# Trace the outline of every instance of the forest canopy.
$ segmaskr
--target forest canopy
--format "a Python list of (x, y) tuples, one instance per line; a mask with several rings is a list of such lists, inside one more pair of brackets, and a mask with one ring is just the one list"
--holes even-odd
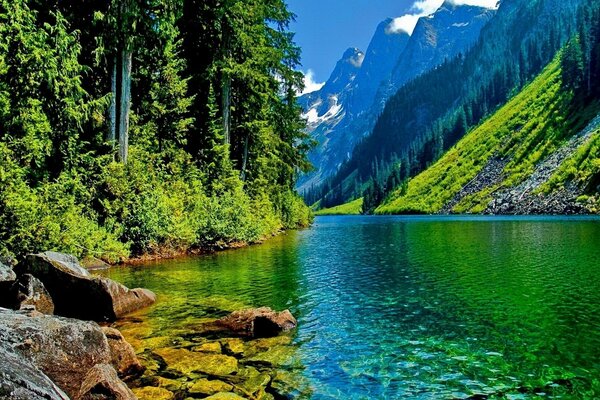
[(306, 154), (311, 145), (295, 98), (304, 78), (297, 68), (301, 53), (287, 27), (294, 18), (282, 0), (91, 0), (0, 0), (0, 253), (19, 255), (40, 250), (56, 250), (115, 261), (132, 256), (228, 246), (236, 242), (253, 242), (284, 229), (308, 225), (311, 213), (294, 191), (297, 174), (309, 169)]

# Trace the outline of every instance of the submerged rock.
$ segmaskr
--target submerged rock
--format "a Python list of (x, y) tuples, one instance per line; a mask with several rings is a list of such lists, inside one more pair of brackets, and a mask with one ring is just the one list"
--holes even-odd
[(128, 388), (126, 384), (119, 379), (115, 370), (111, 365), (105, 364), (101, 364), (93, 367), (86, 376), (82, 384), (78, 398), (82, 400), (137, 400), (135, 394)]
[(124, 286), (107, 278), (94, 277), (86, 270), (80, 266), (75, 257), (55, 252), (46, 252), (44, 253), (28, 255), (25, 261), (17, 266), (17, 273), (24, 274), (28, 273), (41, 280), (54, 301), (56, 314), (67, 317), (99, 321), (112, 321), (128, 313), (148, 306), (154, 303), (156, 299), (155, 295), (151, 291), (143, 289), (136, 289), (130, 290)]
[(269, 337), (276, 336), (283, 332), (289, 331), (293, 329), (297, 326), (297, 322), (289, 310), (281, 312), (276, 312), (266, 306), (262, 308), (252, 309), (237, 311), (223, 318), (216, 321), (216, 325), (239, 335), (254, 337)]
[(221, 392), (205, 398), (207, 400), (244, 400), (245, 398), (238, 395), (234, 393), (228, 392)]
[(29, 274), (24, 274), (18, 278), (12, 286), (9, 292), (9, 297), (11, 300), (11, 308), (18, 310), (31, 306), (35, 307), (35, 310), (41, 313), (51, 315), (54, 313), (54, 303), (43, 283), (33, 276)]
[(174, 400), (176, 396), (172, 392), (163, 388), (154, 387), (146, 386), (148, 387), (136, 388), (132, 389), (132, 390), (136, 397), (140, 400)]
[(189, 376), (193, 373), (200, 373), (212, 376), (226, 376), (238, 372), (238, 360), (229, 356), (217, 354), (208, 354), (190, 351), (185, 349), (167, 348), (154, 350), (154, 353), (161, 357), (167, 365), (168, 369), (173, 370), (185, 376)]
[(190, 394), (213, 395), (220, 392), (229, 392), (233, 390), (233, 386), (222, 381), (218, 380), (209, 380), (204, 378), (197, 381), (190, 387), (189, 392)]

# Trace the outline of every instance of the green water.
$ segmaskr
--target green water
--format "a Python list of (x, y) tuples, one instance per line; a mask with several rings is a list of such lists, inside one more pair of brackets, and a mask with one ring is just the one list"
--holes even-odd
[(299, 319), (299, 327), (294, 335), (294, 361), (280, 367), (303, 377), (304, 391), (289, 394), (318, 399), (401, 398), (466, 398), (477, 394), (501, 398), (600, 398), (600, 219), (530, 218), (355, 217), (319, 217), (311, 230), (287, 233), (264, 244), (210, 256), (110, 270), (107, 275), (132, 287), (146, 287), (158, 293), (158, 304), (135, 318), (146, 337), (180, 336), (204, 318), (218, 317), (237, 308), (266, 305), (276, 309), (289, 308)]

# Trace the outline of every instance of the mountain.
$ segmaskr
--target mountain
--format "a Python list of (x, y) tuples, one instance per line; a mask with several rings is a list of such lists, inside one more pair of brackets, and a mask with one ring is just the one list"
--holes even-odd
[(372, 103), (381, 83), (387, 79), (410, 38), (406, 32), (393, 32), (389, 30), (392, 20), (388, 19), (378, 25), (366, 53), (352, 47), (346, 51), (323, 87), (318, 91), (304, 95), (299, 98), (299, 104), (303, 107), (308, 124), (308, 130), (318, 143), (317, 147), (308, 157), (317, 168), (316, 172), (301, 179), (300, 186), (305, 188), (322, 182), (324, 178), (336, 171), (340, 164), (350, 153), (360, 135), (345, 135), (341, 132), (367, 110)]
[[(502, 105), (543, 69), (572, 35), (576, 27), (576, 16), (580, 5), (588, 0), (503, 0), (493, 18), (482, 28), (479, 40), (469, 49), (404, 84), (388, 101), (378, 117), (370, 134), (356, 145), (350, 157), (327, 183), (310, 192), (309, 201), (319, 202), (323, 207), (331, 207), (359, 197), (369, 192), (364, 204), (367, 210), (374, 208), (399, 184), (409, 176), (414, 176), (424, 170), (455, 144), (469, 130)], [(398, 176), (398, 165), (404, 165), (404, 172)]]
[(381, 90), (385, 93), (384, 100), (388, 98), (407, 82), (436, 66), (441, 64), (468, 49), (478, 40), (481, 30), (485, 25), (495, 14), (496, 10), (467, 5), (457, 5), (452, 1), (446, 0), (434, 14), (419, 19), (413, 32), (412, 37), (392, 73), (391, 79), (382, 86)]
[(315, 172), (299, 180), (299, 191), (304, 192), (321, 184), (330, 176), (336, 173), (344, 161), (348, 159), (357, 143), (369, 135), (386, 101), (402, 84), (470, 48), (476, 41), (483, 26), (494, 14), (494, 10), (479, 7), (455, 5), (451, 2), (446, 2), (433, 14), (419, 20), (412, 36), (405, 31), (394, 29), (393, 20), (388, 18), (379, 25), (365, 54), (356, 49), (348, 49), (321, 90), (303, 96), (298, 100), (305, 111), (309, 131), (319, 144), (309, 157), (316, 168)]
[[(416, 213), (551, 214), (596, 213), (600, 211), (600, 107), (598, 103), (598, 93), (573, 93), (558, 56), (537, 78), (509, 102), (467, 135), (438, 161), (413, 179), (402, 189), (394, 192), (375, 212), (382, 214)], [(598, 85), (596, 74), (592, 81), (593, 86)]]

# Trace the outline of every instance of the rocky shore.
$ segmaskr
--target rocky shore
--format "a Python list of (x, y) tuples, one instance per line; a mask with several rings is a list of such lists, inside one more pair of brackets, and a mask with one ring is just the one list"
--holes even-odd
[(0, 366), (0, 399), (61, 399), (84, 400), (109, 399), (128, 400), (137, 398), (123, 381), (141, 376), (145, 369), (138, 359), (132, 347), (117, 330), (107, 327), (101, 327), (98, 322), (113, 321), (129, 312), (151, 305), (155, 300), (154, 293), (143, 289), (129, 289), (109, 279), (94, 277), (80, 265), (74, 257), (54, 252), (28, 255), (22, 262), (14, 265), (13, 260), (1, 260), (0, 265), (0, 353), (3, 362)]
[(220, 319), (207, 320), (190, 328), (177, 337), (149, 337), (143, 333), (143, 326), (136, 317), (126, 315), (155, 303), (156, 296), (147, 289), (130, 289), (108, 278), (92, 276), (73, 256), (51, 252), (26, 256), (18, 265), (11, 260), (0, 261), (0, 360), (0, 399), (33, 400), (131, 400), (135, 399), (148, 400), (201, 398), (220, 399), (264, 399), (285, 398), (299, 386), (291, 365), (295, 348), (287, 332), (295, 328), (297, 323), (289, 311), (276, 312), (268, 308), (251, 309), (235, 312)]

